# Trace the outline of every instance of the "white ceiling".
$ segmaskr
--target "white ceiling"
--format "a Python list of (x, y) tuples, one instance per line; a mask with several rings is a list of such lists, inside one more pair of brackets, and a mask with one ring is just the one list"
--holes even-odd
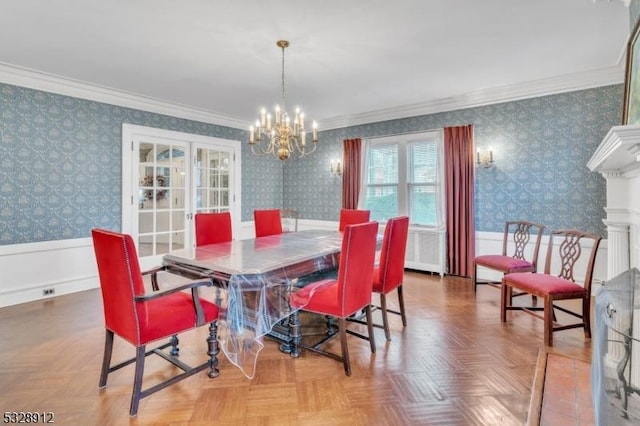
[(0, 7), (0, 81), (74, 95), (84, 91), (99, 99), (136, 106), (145, 101), (161, 112), (179, 111), (176, 116), (210, 117), (206, 120), (244, 128), (255, 120), (260, 106), (271, 107), (280, 100), (281, 50), (274, 44), (281, 38), (292, 42), (285, 54), (287, 107), (302, 106), (308, 119), (318, 119), (324, 128), (450, 109), (455, 107), (623, 82), (626, 39), (629, 33), (629, 11), (624, 1), (573, 0), (315, 0), (2, 0)]

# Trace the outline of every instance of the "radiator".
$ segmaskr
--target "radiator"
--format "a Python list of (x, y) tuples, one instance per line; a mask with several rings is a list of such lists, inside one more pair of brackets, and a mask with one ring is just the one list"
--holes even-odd
[(446, 231), (427, 228), (410, 227), (407, 240), (407, 247), (405, 261), (405, 268), (438, 273), (442, 276), (446, 273), (445, 261), (446, 245)]

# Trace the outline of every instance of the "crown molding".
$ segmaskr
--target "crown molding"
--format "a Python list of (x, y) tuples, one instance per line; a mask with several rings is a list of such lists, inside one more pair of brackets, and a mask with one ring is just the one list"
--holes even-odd
[(180, 104), (168, 102), (128, 92), (63, 77), (26, 68), (0, 62), (0, 82), (28, 88), (120, 106), (145, 111), (201, 122), (241, 129), (246, 129), (247, 125), (246, 121), (234, 117), (221, 114)]
[[(383, 109), (351, 115), (334, 117), (319, 120), (319, 125), (322, 130), (327, 130), (417, 116), (519, 100), (597, 87), (623, 83), (624, 79), (624, 69), (621, 58), (616, 66), (529, 82), (479, 90), (457, 96), (439, 99), (392, 108)], [(30, 69), (0, 62), (0, 82), (8, 84), (130, 108), (217, 125), (246, 130), (247, 124), (246, 120), (185, 105), (163, 101), (128, 92), (92, 84)]]
[(455, 110), (513, 101), (555, 94), (624, 83), (624, 70), (619, 59), (618, 64), (610, 67), (578, 73), (571, 74), (540, 80), (504, 86), (479, 90), (457, 96), (445, 98), (393, 108), (377, 110), (348, 116), (335, 117), (319, 121), (319, 127), (326, 130), (410, 117), (438, 113)]

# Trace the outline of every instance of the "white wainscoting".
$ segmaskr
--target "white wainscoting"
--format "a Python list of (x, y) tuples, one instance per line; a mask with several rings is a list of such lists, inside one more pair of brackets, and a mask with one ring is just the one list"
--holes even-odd
[[(8, 306), (96, 288), (99, 286), (91, 238), (86, 238), (4, 246), (0, 246), (0, 307)], [(500, 253), (502, 246), (502, 233), (477, 232), (476, 237), (476, 250), (478, 255), (485, 254)], [(607, 274), (607, 243), (604, 239), (600, 246), (594, 274), (596, 282), (605, 282)], [(339, 223), (330, 221), (299, 220), (298, 229), (337, 229)], [(254, 223), (250, 221), (241, 223), (234, 231), (238, 239), (254, 238)], [(544, 268), (544, 255), (546, 251), (546, 238), (544, 238), (540, 251), (539, 269)], [(479, 270), (479, 278), (496, 279), (500, 277), (487, 270)], [(52, 295), (42, 295), (45, 289), (55, 291)]]
[[(0, 246), (0, 307), (18, 304), (30, 301), (39, 300), (98, 287), (97, 271), (91, 238), (86, 238), (23, 244), (6, 246)], [(53, 290), (53, 294), (46, 296), (42, 294), (46, 290)]]

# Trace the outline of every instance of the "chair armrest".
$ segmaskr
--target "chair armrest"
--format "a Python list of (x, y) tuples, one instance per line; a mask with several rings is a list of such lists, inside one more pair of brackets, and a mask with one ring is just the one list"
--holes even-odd
[(149, 293), (134, 296), (134, 300), (138, 302), (143, 302), (163, 297), (177, 292), (200, 287), (205, 286), (213, 286), (212, 280), (207, 280), (205, 281), (193, 281), (176, 286), (161, 290), (155, 290)]
[(166, 270), (166, 266), (158, 266), (146, 271), (143, 271), (142, 273), (143, 277), (145, 275), (153, 274)]
[(153, 291), (159, 291), (159, 287), (157, 279), (157, 273), (160, 272), (167, 270), (165, 266), (159, 266), (154, 268), (147, 271), (142, 272), (143, 276), (147, 275), (151, 275), (151, 283)]
[(184, 290), (191, 289), (192, 296), (195, 312), (196, 310), (196, 325), (199, 326), (204, 325), (205, 321), (204, 312), (200, 300), (198, 289), (204, 286), (214, 286), (213, 281), (209, 279), (210, 280), (196, 281), (192, 281), (187, 283), (161, 290), (154, 290), (153, 292), (134, 296), (134, 300), (137, 302), (145, 302), (167, 296)]

